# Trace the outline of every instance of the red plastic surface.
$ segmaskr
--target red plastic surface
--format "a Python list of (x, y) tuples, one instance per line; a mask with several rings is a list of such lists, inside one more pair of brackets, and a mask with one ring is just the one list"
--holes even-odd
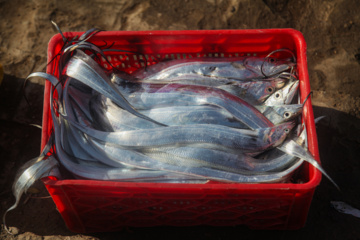
[[(243, 224), (255, 229), (297, 229), (304, 226), (314, 191), (321, 179), (321, 173), (305, 163), (301, 168), (302, 183), (254, 184), (229, 183), (187, 184), (155, 183), (135, 183), (83, 180), (58, 180), (52, 177), (45, 178), (43, 181), (69, 229), (75, 232), (95, 232), (120, 230), (123, 226), (148, 226), (167, 225), (178, 226), (205, 225), (226, 226)], [(310, 88), (307, 69), (306, 44), (302, 34), (294, 29), (268, 29), (266, 30), (207, 30), (185, 31), (133, 31), (102, 32), (91, 38), (91, 42), (104, 46), (105, 42), (109, 46), (130, 52), (107, 52), (107, 59), (116, 67), (130, 73), (140, 67), (153, 64), (164, 59), (181, 58), (211, 57), (264, 56), (276, 49), (287, 48), (295, 53), (298, 64), (298, 73), (300, 80), (300, 91), (302, 101), (309, 94)], [(303, 112), (307, 129), (309, 150), (319, 162), (318, 147), (311, 101), (307, 100)], [(52, 121), (49, 112), (49, 90), (50, 84), (46, 82), (44, 96), (42, 147), (46, 144), (51, 131)], [(48, 60), (52, 59), (60, 50), (63, 44), (61, 37), (58, 33), (49, 41)], [(54, 71), (58, 59), (48, 65), (47, 72), (57, 75)], [(71, 32), (63, 34), (69, 39), (83, 33)], [(111, 68), (106, 60), (101, 58), (101, 64), (106, 68)]]

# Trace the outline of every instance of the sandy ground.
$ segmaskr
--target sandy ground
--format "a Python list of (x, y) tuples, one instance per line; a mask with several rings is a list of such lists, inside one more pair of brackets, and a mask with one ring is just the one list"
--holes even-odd
[(242, 227), (211, 228), (207, 227), (177, 228), (132, 228), (116, 233), (105, 233), (86, 235), (77, 235), (69, 231), (66, 227), (50, 198), (33, 198), (48, 196), (41, 183), (36, 188), (40, 191), (23, 197), (20, 207), (8, 215), (8, 224), (19, 234), (12, 236), (1, 230), (0, 239), (110, 239), (114, 238), (137, 239), (147, 237), (170, 238), (227, 239), (236, 235), (245, 239), (256, 239), (262, 237), (273, 239), (360, 239), (360, 219), (337, 212), (330, 206), (330, 201), (335, 200), (345, 201), (360, 210), (360, 170), (359, 166), (360, 146), (360, 14), (360, 3), (356, 0), (313, 1), (309, 0), (256, 0), (252, 1), (220, 0), (191, 0), (177, 1), (173, 0), (143, 1), (132, 0), (122, 1), (107, 0), (89, 1), (42, 1), (38, 0), (26, 1), (13, 0), (9, 1), (0, 0), (0, 62), (3, 66), (5, 75), (0, 88), (0, 214), (14, 202), (11, 192), (11, 186), (15, 172), (22, 164), (39, 154), (41, 130), (28, 124), (41, 124), (43, 92), (43, 82), (39, 79), (31, 80), (27, 85), (25, 93), (30, 103), (30, 107), (23, 98), (22, 85), (26, 76), (35, 71), (43, 71), (46, 63), (47, 43), (56, 32), (49, 20), (56, 21), (63, 31), (84, 31), (93, 27), (97, 27), (106, 30), (172, 30), (195, 29), (242, 29), (265, 28), (293, 28), (302, 32), (308, 45), (307, 54), (311, 87), (314, 93), (312, 99), (315, 116), (327, 116), (326, 120), (319, 124), (318, 131), (319, 148), (323, 166), (342, 188), (341, 194), (332, 186), (327, 179), (323, 179), (314, 196), (306, 227), (296, 231), (252, 231)]

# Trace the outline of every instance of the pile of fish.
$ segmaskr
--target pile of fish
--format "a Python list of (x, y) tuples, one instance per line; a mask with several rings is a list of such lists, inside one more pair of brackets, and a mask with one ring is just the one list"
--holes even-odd
[[(78, 49), (68, 62), (64, 72), (66, 79), (63, 87), (56, 82), (61, 101), (58, 118), (52, 108), (52, 116), (54, 124), (56, 153), (61, 164), (75, 176), (80, 178), (104, 180), (180, 182), (203, 182), (209, 180), (232, 182), (281, 182), (286, 180), (301, 163), (299, 159), (286, 153), (276, 154), (276, 147), (282, 143), (295, 125), (295, 119), (301, 112), (302, 104), (289, 104), (297, 92), (299, 81), (286, 76), (262, 79), (261, 67), (268, 76), (280, 74), (294, 65), (290, 62), (268, 62), (262, 66), (264, 58), (214, 59), (185, 59), (162, 62), (137, 71), (130, 76), (113, 72), (107, 73), (88, 55)], [(254, 157), (269, 149), (274, 149), (261, 159)], [(305, 141), (303, 133), (301, 142)]]
[(56, 168), (60, 166), (70, 172), (74, 178), (119, 181), (185, 183), (205, 183), (209, 181), (252, 183), (287, 182), (304, 161), (308, 161), (323, 173), (327, 175), (306, 149), (306, 132), (300, 121), (303, 104), (299, 102), (298, 92), (299, 82), (296, 76), (296, 64), (295, 57), (281, 60), (269, 56), (265, 57), (195, 58), (160, 61), (156, 64), (139, 69), (131, 74), (127, 74), (114, 68), (110, 71), (103, 69), (96, 60), (100, 57), (106, 58), (105, 52), (87, 40), (97, 32), (93, 29), (76, 39), (69, 41), (63, 36), (64, 44), (57, 67), (60, 77), (44, 73), (32, 73), (29, 77), (43, 77), (51, 82), (50, 107), (53, 126), (53, 130), (45, 151), (55, 150), (51, 156), (45, 152), (33, 162), (32, 169), (28, 168), (26, 173), (37, 177), (24, 179), (25, 172), (15, 180), (14, 193), (17, 199), (30, 183), (39, 178), (49, 174), (49, 168)]
[[(263, 183), (268, 182), (286, 182), (305, 159), (320, 168), (306, 148), (306, 133), (300, 123), (303, 104), (298, 103), (298, 91), (299, 81), (296, 77), (296, 59), (289, 50), (276, 50), (290, 52), (293, 58), (281, 60), (272, 57), (190, 58), (160, 61), (156, 64), (139, 69), (131, 74), (127, 74), (114, 68), (109, 71), (102, 68), (96, 60), (99, 56), (106, 60), (105, 52), (95, 45), (86, 40), (94, 33), (91, 29), (75, 41), (65, 43), (58, 65), (59, 78), (46, 73), (33, 73), (28, 77), (39, 76), (44, 77), (52, 83), (50, 103), (53, 126), (53, 136), (49, 142), (56, 150), (54, 156), (60, 165), (69, 171), (75, 178), (119, 181), (189, 183), (204, 183), (210, 180), (229, 182)], [(53, 97), (56, 88), (57, 98)], [(84, 53), (90, 50), (93, 54)]]

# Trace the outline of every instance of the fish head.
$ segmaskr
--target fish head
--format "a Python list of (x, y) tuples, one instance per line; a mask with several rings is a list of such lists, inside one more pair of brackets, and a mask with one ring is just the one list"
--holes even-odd
[(269, 142), (273, 144), (274, 147), (279, 146), (285, 139), (291, 131), (295, 126), (295, 121), (290, 121), (278, 125), (274, 127), (272, 127), (267, 136)]
[(255, 86), (249, 89), (249, 91), (258, 101), (258, 102), (262, 103), (278, 89), (284, 86), (286, 80), (284, 79), (279, 78), (277, 79), (272, 79), (261, 81), (258, 82), (261, 84), (255, 85), (254, 83)]
[(298, 91), (300, 81), (298, 80), (296, 80), (291, 83), (289, 87), (285, 88), (285, 93), (284, 104), (290, 104), (292, 101), (294, 97)]
[(282, 122), (288, 121), (293, 119), (301, 114), (303, 107), (303, 105), (301, 104), (292, 104), (288, 105), (282, 105), (274, 106), (272, 107), (278, 115), (282, 117), (283, 121)]
[(244, 59), (244, 66), (248, 69), (252, 70), (252, 71), (264, 76), (264, 77), (268, 77), (273, 76), (282, 72), (286, 71), (290, 69), (296, 65), (295, 63), (289, 60), (282, 60), (275, 58), (271, 57), (267, 58), (251, 57)]
[(297, 81), (290, 81), (282, 88), (274, 92), (264, 103), (267, 106), (273, 106), (277, 105), (290, 104), (292, 100), (297, 92), (299, 84), (299, 80), (295, 80)]

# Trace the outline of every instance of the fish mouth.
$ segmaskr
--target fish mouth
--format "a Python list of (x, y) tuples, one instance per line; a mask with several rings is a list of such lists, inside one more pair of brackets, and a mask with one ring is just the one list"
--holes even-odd
[(285, 64), (292, 67), (296, 66), (297, 64), (298, 63), (294, 62), (292, 58), (287, 58), (289, 59), (280, 60), (282, 64)]
[(300, 106), (294, 109), (293, 110), (291, 113), (291, 117), (288, 119), (293, 119), (298, 116), (302, 113), (303, 108), (304, 107)]
[(284, 103), (289, 104), (291, 102), (295, 94), (297, 93), (299, 85), (299, 80), (295, 80), (297, 81), (292, 82), (289, 87), (288, 89), (289, 89), (287, 94), (285, 95), (287, 95), (286, 102)]

